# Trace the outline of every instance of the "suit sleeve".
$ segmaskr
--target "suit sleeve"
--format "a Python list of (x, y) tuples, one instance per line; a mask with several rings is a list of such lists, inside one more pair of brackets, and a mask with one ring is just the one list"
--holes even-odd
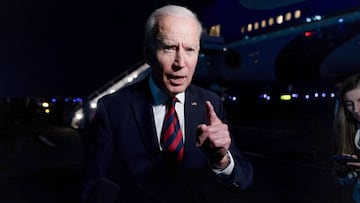
[[(248, 188), (252, 185), (253, 172), (253, 168), (251, 163), (241, 152), (234, 141), (233, 135), (232, 134), (230, 130), (231, 141), (232, 140), (229, 150), (233, 158), (234, 162), (234, 168), (231, 174), (229, 175), (223, 175), (221, 174), (217, 175), (218, 180), (224, 184), (228, 187), (235, 190), (244, 190)], [(226, 118), (226, 113), (221, 99), (219, 99), (217, 103), (216, 101), (217, 107), (217, 113), (219, 117), (223, 122), (227, 123)]]
[(107, 111), (104, 104), (100, 100), (97, 107), (96, 115), (89, 126), (84, 132), (82, 136), (84, 141), (84, 148), (85, 152), (84, 157), (83, 192), (83, 198), (84, 202), (87, 202), (88, 197), (92, 195), (95, 191), (94, 190), (98, 181), (106, 177), (112, 155), (113, 147), (112, 142), (112, 138), (110, 128), (110, 124), (108, 116)]

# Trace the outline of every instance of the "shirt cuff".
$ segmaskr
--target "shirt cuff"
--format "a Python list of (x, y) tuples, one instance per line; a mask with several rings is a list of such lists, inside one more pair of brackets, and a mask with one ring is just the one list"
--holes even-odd
[(232, 156), (229, 150), (227, 153), (227, 156), (229, 156), (230, 162), (228, 166), (226, 168), (222, 169), (212, 169), (215, 173), (217, 175), (221, 174), (226, 175), (230, 175), (232, 172), (234, 168), (234, 161)]

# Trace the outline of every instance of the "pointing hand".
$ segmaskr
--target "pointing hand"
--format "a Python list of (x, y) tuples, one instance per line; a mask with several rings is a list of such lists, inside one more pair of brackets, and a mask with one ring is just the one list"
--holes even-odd
[(207, 113), (209, 124), (202, 124), (198, 125), (198, 130), (199, 134), (198, 139), (197, 146), (201, 148), (204, 153), (205, 153), (216, 168), (225, 168), (227, 165), (229, 160), (226, 154), (229, 148), (231, 141), (230, 134), (228, 130), (228, 126), (220, 120), (216, 114), (212, 105), (208, 100), (206, 103)]

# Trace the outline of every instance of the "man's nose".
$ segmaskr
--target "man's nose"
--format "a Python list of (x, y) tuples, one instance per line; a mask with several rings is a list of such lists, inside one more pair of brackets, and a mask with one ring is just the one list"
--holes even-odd
[(184, 50), (178, 49), (180, 50), (177, 50), (175, 57), (175, 62), (177, 66), (182, 67), (183, 67), (185, 63), (184, 58)]

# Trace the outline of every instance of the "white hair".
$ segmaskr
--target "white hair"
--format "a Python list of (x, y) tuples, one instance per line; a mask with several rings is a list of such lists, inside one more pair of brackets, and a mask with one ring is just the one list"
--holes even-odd
[(198, 21), (199, 33), (199, 38), (201, 37), (202, 31), (202, 25), (197, 16), (195, 13), (187, 8), (181, 6), (175, 5), (166, 5), (154, 11), (148, 18), (145, 25), (145, 42), (148, 46), (155, 42), (154, 41), (156, 38), (158, 31), (158, 21), (160, 16), (169, 16), (184, 17), (188, 17), (193, 18), (197, 23)]

